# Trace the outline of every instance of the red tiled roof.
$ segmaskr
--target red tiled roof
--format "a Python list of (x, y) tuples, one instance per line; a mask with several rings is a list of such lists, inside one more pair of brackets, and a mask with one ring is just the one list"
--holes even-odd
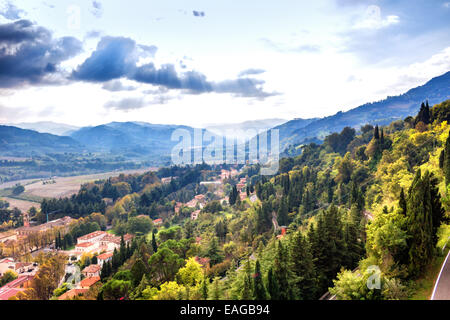
[(81, 294), (87, 293), (88, 289), (71, 289), (63, 294), (57, 299), (60, 300), (64, 300), (70, 298), (72, 298)]
[(83, 242), (85, 243), (77, 244), (76, 243), (76, 247), (84, 247), (84, 248), (92, 246), (93, 244), (89, 242)]
[(98, 276), (93, 276), (95, 277), (90, 277), (83, 279), (80, 283), (80, 287), (84, 288), (88, 288), (90, 287), (99, 281), (100, 281), (100, 277)]
[(83, 236), (79, 237), (78, 240), (89, 240), (96, 237), (108, 234), (104, 231), (95, 231), (93, 232)]
[(6, 288), (4, 289), (0, 289), (0, 300), (7, 300), (11, 297), (15, 296), (18, 293), (24, 289), (16, 288)]
[(108, 259), (113, 256), (113, 253), (104, 253), (97, 256), (98, 261), (99, 260), (104, 260)]
[(163, 222), (164, 221), (160, 218), (158, 219), (156, 219), (152, 222), (155, 224), (159, 224)]
[(92, 264), (84, 268), (82, 272), (85, 273), (95, 273), (100, 271), (101, 269), (102, 268), (98, 265), (96, 264)]

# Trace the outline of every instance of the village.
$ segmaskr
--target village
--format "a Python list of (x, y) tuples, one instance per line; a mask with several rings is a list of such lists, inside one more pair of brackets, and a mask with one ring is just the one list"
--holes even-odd
[[(103, 265), (111, 260), (115, 250), (119, 250), (122, 240), (126, 244), (130, 243), (134, 236), (126, 233), (122, 238), (107, 231), (95, 231), (77, 238), (75, 246), (69, 250), (58, 249), (53, 239), (56, 233), (67, 232), (74, 220), (68, 216), (41, 224), (32, 226), (26, 213), (24, 213), (24, 226), (11, 231), (0, 234), (0, 245), (18, 249), (26, 244), (30, 248), (31, 254), (15, 257), (7, 257), (0, 260), (0, 280), (8, 271), (17, 275), (15, 279), (3, 285), (0, 289), (0, 300), (7, 300), (29, 287), (31, 282), (39, 270), (39, 265), (32, 259), (40, 253), (51, 252), (57, 252), (66, 256), (65, 274), (61, 281), (60, 285), (66, 282), (71, 282), (71, 289), (58, 297), (59, 300), (70, 299), (85, 294), (94, 285), (100, 281), (100, 275)], [(222, 169), (220, 174), (212, 181), (203, 181), (199, 184), (206, 186), (208, 190), (212, 190), (216, 196), (220, 198), (220, 204), (227, 204), (229, 200), (223, 189), (225, 182), (238, 176), (240, 171), (234, 169), (228, 170)], [(206, 194), (197, 194), (187, 203), (176, 202), (173, 214), (178, 214), (182, 208), (190, 208), (190, 220), (196, 220), (207, 203)], [(257, 198), (255, 194), (248, 194), (246, 177), (239, 179), (236, 185), (239, 199), (242, 201), (248, 197), (251, 202), (255, 202)], [(80, 270), (75, 262), (91, 256), (90, 264)], [(152, 221), (155, 228), (160, 228), (164, 222), (162, 218), (157, 218)], [(160, 179), (162, 184), (167, 184), (178, 177), (169, 177)], [(207, 259), (196, 257), (197, 262), (204, 266), (208, 264)], [(281, 230), (281, 237), (285, 232), (284, 226)], [(197, 243), (202, 239), (196, 238)]]

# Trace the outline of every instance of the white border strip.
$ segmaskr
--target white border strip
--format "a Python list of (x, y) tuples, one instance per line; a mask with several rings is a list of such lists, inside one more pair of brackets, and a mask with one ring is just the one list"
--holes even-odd
[(434, 289), (430, 300), (434, 300), (434, 298), (437, 287), (438, 286), (441, 275), (444, 268), (450, 255), (450, 251), (449, 251), (445, 260), (443, 264), (442, 265), (439, 275), (436, 281)]

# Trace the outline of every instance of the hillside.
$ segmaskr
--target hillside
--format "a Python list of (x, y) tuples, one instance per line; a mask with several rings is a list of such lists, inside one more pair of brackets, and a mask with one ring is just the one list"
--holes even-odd
[(193, 136), (194, 128), (178, 125), (166, 125), (152, 124), (140, 122), (113, 122), (107, 124), (94, 127), (88, 127), (82, 128), (72, 133), (71, 137), (86, 146), (89, 150), (96, 151), (109, 152), (122, 155), (126, 157), (131, 158), (147, 156), (164, 158), (169, 159), (171, 150), (179, 141), (171, 141), (171, 135), (177, 129), (183, 129), (188, 130)]
[(2, 156), (6, 156), (29, 157), (35, 155), (41, 155), (46, 153), (61, 152), (78, 152), (82, 150), (82, 146), (80, 143), (69, 137), (63, 137), (45, 133), (41, 133), (31, 130), (22, 129), (15, 127), (0, 125), (0, 153)]
[(42, 133), (49, 133), (55, 135), (63, 136), (67, 136), (71, 133), (79, 129), (79, 127), (74, 126), (61, 123), (57, 123), (48, 121), (43, 121), (41, 122), (26, 123), (8, 124), (8, 125), (16, 127), (23, 129), (33, 130)]
[(286, 147), (291, 144), (301, 143), (309, 138), (318, 138), (322, 140), (329, 133), (341, 131), (346, 126), (352, 127), (357, 129), (361, 126), (368, 123), (382, 125), (386, 125), (396, 120), (405, 118), (416, 114), (421, 103), (426, 100), (432, 105), (450, 98), (450, 71), (440, 76), (433, 78), (424, 85), (411, 89), (402, 95), (390, 97), (380, 101), (366, 104), (345, 112), (339, 112), (334, 115), (317, 120), (305, 125), (305, 120), (302, 119), (290, 121), (275, 128), (280, 130), (280, 139), (282, 147)]

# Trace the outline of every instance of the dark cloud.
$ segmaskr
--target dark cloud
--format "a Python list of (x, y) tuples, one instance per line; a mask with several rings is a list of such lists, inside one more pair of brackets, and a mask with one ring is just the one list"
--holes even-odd
[(136, 87), (132, 86), (127, 86), (123, 84), (120, 80), (113, 80), (103, 84), (102, 89), (113, 92), (124, 91), (131, 91), (136, 90)]
[(120, 78), (125, 76), (134, 69), (137, 61), (137, 57), (135, 54), (136, 44), (132, 39), (120, 37), (103, 37), (98, 44), (96, 49), (89, 58), (82, 63), (72, 74), (72, 79), (96, 82), (102, 82)]
[[(138, 67), (137, 62), (140, 55), (138, 50), (144, 48), (136, 44), (132, 39), (119, 37), (103, 37), (99, 43), (96, 49), (89, 58), (84, 61), (72, 74), (72, 79), (93, 82), (103, 82), (121, 78), (124, 78), (142, 83), (165, 87), (168, 89), (179, 89), (191, 94), (198, 94), (211, 92), (224, 93), (230, 93), (238, 96), (263, 98), (276, 94), (274, 93), (267, 93), (262, 90), (261, 86), (264, 82), (260, 80), (245, 78), (220, 82), (212, 82), (208, 81), (205, 75), (195, 71), (190, 71), (179, 73), (173, 64), (167, 64), (157, 67), (152, 62)], [(156, 50), (156, 47), (143, 47), (148, 51)]]
[(82, 48), (81, 42), (74, 37), (53, 38), (51, 32), (44, 28), (35, 25), (31, 22), (27, 20), (21, 20), (11, 23), (0, 25), (0, 87), (6, 88), (29, 84), (49, 83), (48, 77), (56, 73), (60, 63), (72, 57), (81, 52)]
[(206, 14), (202, 11), (195, 11), (194, 9), (193, 14), (195, 17), (204, 17), (205, 15)]
[(103, 10), (102, 3), (99, 1), (92, 1), (92, 5), (91, 12), (95, 17), (100, 18), (101, 18), (102, 14), (103, 14)]
[(20, 19), (22, 14), (24, 13), (24, 11), (18, 8), (13, 4), (9, 1), (7, 1), (4, 5), (4, 6), (2, 9), (0, 6), (0, 15), (9, 20), (13, 20)]
[(257, 69), (252, 68), (245, 70), (239, 73), (239, 77), (251, 75), (255, 75), (265, 73), (266, 71), (262, 69)]

